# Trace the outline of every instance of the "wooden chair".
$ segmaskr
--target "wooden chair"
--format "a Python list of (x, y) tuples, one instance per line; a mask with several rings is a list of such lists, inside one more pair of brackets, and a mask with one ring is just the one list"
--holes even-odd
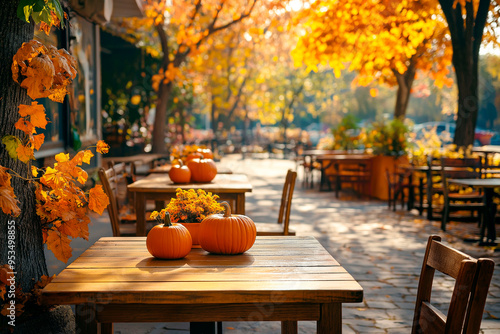
[[(397, 169), (392, 173), (386, 168), (386, 176), (388, 183), (388, 208), (394, 210), (395, 212), (398, 199), (401, 198), (401, 207), (404, 208), (405, 202), (405, 191), (408, 192), (408, 196), (411, 197), (410, 188), (412, 185), (409, 184), (410, 179), (410, 175), (411, 171), (405, 171)], [(411, 207), (411, 203), (412, 199), (408, 197), (408, 209), (412, 208)]]
[[(120, 215), (119, 209), (118, 196), (120, 185), (126, 177), (125, 163), (114, 164), (114, 166), (106, 170), (101, 167), (98, 172), (99, 177), (103, 186), (104, 190), (108, 197), (110, 202), (107, 208), (111, 223), (113, 235), (114, 237), (123, 236), (134, 236), (136, 232), (136, 217), (134, 213), (128, 213), (124, 215)], [(149, 218), (149, 214), (147, 214), (147, 221), (152, 222)]]
[(297, 176), (297, 172), (288, 169), (283, 189), (277, 224), (275, 223), (268, 223), (256, 222), (257, 234), (261, 236), (292, 235), (296, 235), (296, 232), (290, 229), (289, 228), (289, 223), (292, 199), (296, 180)]
[[(452, 217), (456, 220), (478, 221), (481, 227), (487, 210), (484, 200), (484, 195), (476, 191), (463, 192), (466, 187), (462, 187), (455, 185), (451, 187), (448, 183), (447, 178), (453, 178), (457, 179), (464, 178), (481, 178), (481, 161), (478, 159), (456, 159), (442, 158), (441, 161), (442, 168), (441, 173), (441, 178), (443, 198), (443, 206), (441, 228), (444, 232), (446, 229), (446, 225), (450, 218), (450, 212), (455, 211), (470, 211), (470, 216), (460, 216)], [(473, 216), (476, 211), (478, 216)]]
[[(429, 237), (424, 259), (417, 292), (417, 297), (412, 330), (412, 334), (428, 333), (459, 334), (479, 334), (481, 321), (489, 287), (494, 269), (494, 262), (490, 259), (476, 259), (443, 244), (439, 236), (434, 235)], [(435, 270), (450, 276), (456, 280), (447, 316), (431, 304), (431, 291)]]

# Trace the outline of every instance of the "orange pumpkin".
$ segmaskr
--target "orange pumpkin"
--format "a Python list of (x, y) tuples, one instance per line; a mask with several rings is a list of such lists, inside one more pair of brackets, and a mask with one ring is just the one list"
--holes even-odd
[(217, 168), (214, 161), (211, 159), (196, 158), (191, 160), (187, 162), (188, 167), (191, 171), (191, 181), (196, 182), (206, 183), (210, 182), (214, 179), (217, 174)]
[(172, 165), (172, 166), (169, 172), (169, 176), (171, 180), (175, 183), (189, 183), (191, 179), (191, 173), (190, 169), (179, 160), (179, 164), (175, 165)]
[(211, 150), (212, 149), (204, 148), (206, 149), (200, 148), (197, 151), (197, 152), (202, 154), (203, 158), (208, 159), (213, 159), (213, 154)]
[(208, 216), (201, 222), (199, 234), (199, 241), (202, 248), (210, 253), (223, 254), (239, 254), (245, 252), (253, 246), (256, 238), (256, 227), (253, 221), (249, 217), (242, 215), (231, 215), (231, 209), (227, 202), (220, 203), (225, 209), (225, 214), (216, 214)]
[(186, 158), (185, 157), (185, 161), (186, 163), (193, 159), (202, 158), (203, 158), (203, 154), (199, 152), (194, 152), (189, 154), (188, 154)]
[(146, 244), (148, 250), (151, 255), (157, 258), (164, 259), (177, 259), (185, 257), (190, 251), (192, 247), (192, 239), (188, 230), (182, 224), (171, 223), (169, 214), (166, 212), (164, 220), (164, 224), (154, 226), (147, 235)]

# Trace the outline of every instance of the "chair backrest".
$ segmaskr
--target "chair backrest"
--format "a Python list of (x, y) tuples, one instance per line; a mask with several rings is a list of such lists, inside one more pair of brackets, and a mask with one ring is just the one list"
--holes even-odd
[(117, 197), (118, 187), (120, 181), (121, 175), (125, 166), (121, 163), (116, 165), (112, 168), (106, 170), (101, 167), (98, 172), (99, 177), (102, 184), (105, 192), (109, 199), (109, 204), (107, 208), (110, 217), (113, 234), (114, 237), (120, 236), (120, 232), (119, 225), (120, 224), (119, 217)]
[(446, 158), (441, 158), (441, 176), (443, 184), (443, 193), (446, 199), (449, 192), (449, 188), (447, 179), (450, 178), (460, 179), (471, 178), (481, 178), (481, 160), (478, 158), (466, 158), (462, 159)]
[[(481, 259), (477, 260), (457, 250), (442, 244), (439, 236), (434, 235), (429, 237), (419, 282), (412, 330), (412, 334), (421, 333), (447, 333), (452, 334), (459, 333), (474, 334), (479, 333), (482, 315), (495, 263), (489, 259)], [(430, 303), (432, 286), (435, 270), (450, 276), (456, 280), (447, 316), (445, 315)]]
[(288, 169), (283, 189), (278, 219), (278, 224), (283, 224), (284, 235), (288, 235), (291, 206), (295, 183), (297, 176), (297, 172)]

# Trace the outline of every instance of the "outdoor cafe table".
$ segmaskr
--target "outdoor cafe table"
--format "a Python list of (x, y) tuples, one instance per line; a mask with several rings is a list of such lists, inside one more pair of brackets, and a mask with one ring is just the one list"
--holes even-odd
[(144, 237), (102, 237), (64, 270), (41, 291), (42, 302), (48, 304), (76, 304), (77, 333), (113, 333), (113, 322), (204, 322), (237, 321), (282, 321), (282, 334), (297, 334), (297, 321), (317, 321), (317, 334), (341, 333), (342, 327), (341, 303), (363, 302), (363, 290), (356, 280), (312, 237), (285, 236), (269, 237), (259, 236), (251, 249), (240, 255), (212, 255), (200, 248), (193, 248), (186, 258), (177, 260), (161, 260), (153, 258), (147, 251)]
[[(495, 218), (497, 210), (497, 205), (493, 202), (494, 192), (494, 188), (500, 187), (500, 178), (486, 178), (484, 179), (448, 179), (449, 184), (454, 184), (468, 186), (476, 188), (480, 188), (484, 189), (485, 200), (487, 216), (484, 219), (486, 223), (481, 224), (480, 233), (479, 245), (496, 245), (495, 241), (496, 237)], [(486, 242), (484, 240), (485, 228), (487, 228)]]
[[(367, 154), (331, 154), (326, 155), (321, 155), (316, 157), (316, 159), (321, 165), (321, 176), (320, 191), (322, 188), (327, 183), (330, 191), (331, 187), (331, 184), (328, 179), (327, 172), (328, 168), (329, 169), (333, 167), (338, 180), (340, 177), (339, 173), (342, 165), (357, 165), (363, 167), (367, 167), (370, 163), (374, 156)], [(336, 197), (338, 197), (339, 182), (337, 179), (336, 190)]]
[(137, 225), (136, 235), (141, 236), (146, 235), (145, 209), (147, 200), (155, 200), (157, 203), (167, 201), (176, 196), (176, 189), (180, 188), (184, 190), (193, 189), (202, 189), (208, 192), (219, 195), (220, 200), (228, 201), (231, 207), (232, 212), (238, 214), (245, 214), (245, 192), (252, 192), (252, 186), (245, 174), (217, 174), (213, 181), (209, 183), (174, 184), (167, 174), (154, 173), (127, 186), (129, 192), (135, 193), (135, 205), (137, 220)]

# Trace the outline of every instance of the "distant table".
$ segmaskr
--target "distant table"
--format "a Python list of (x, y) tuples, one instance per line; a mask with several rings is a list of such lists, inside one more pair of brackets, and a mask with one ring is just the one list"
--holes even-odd
[(165, 154), (151, 154), (146, 153), (140, 154), (130, 156), (112, 157), (103, 157), (102, 160), (105, 168), (108, 168), (108, 163), (110, 162), (119, 163), (123, 162), (124, 163), (133, 163), (131, 162), (142, 164), (150, 164), (151, 168), (154, 161), (166, 157)]
[[(171, 164), (163, 164), (165, 165), (157, 166), (149, 170), (149, 173), (168, 173), (170, 170), (172, 166)], [(220, 166), (216, 164), (217, 166), (217, 173), (220, 174), (231, 174), (233, 173), (231, 169), (225, 166)]]
[(178, 184), (173, 183), (167, 174), (154, 173), (127, 186), (128, 190), (135, 194), (135, 203), (137, 219), (137, 230), (136, 235), (141, 236), (145, 235), (145, 208), (147, 200), (162, 201), (168, 201), (176, 195), (176, 189), (180, 188), (184, 190), (193, 189), (202, 189), (208, 192), (219, 195), (220, 199), (229, 202), (233, 213), (241, 214), (245, 214), (245, 192), (252, 192), (252, 186), (245, 174), (217, 174), (213, 181), (209, 183), (200, 183)]
[(335, 188), (336, 192), (336, 197), (338, 197), (338, 192), (340, 188), (341, 176), (339, 172), (341, 171), (341, 166), (354, 165), (364, 167), (368, 167), (370, 164), (374, 156), (367, 154), (334, 154), (330, 155), (320, 155), (315, 158), (321, 165), (321, 177), (320, 190), (322, 190), (324, 184), (328, 181), (329, 190), (331, 190), (331, 185), (328, 179), (327, 170), (333, 167), (335, 174), (336, 179), (337, 179)]
[[(200, 248), (192, 249), (186, 258), (177, 260), (158, 260), (151, 256), (146, 249), (145, 237), (105, 237), (100, 239), (65, 269), (41, 291), (42, 302), (46, 304), (65, 304), (76, 305), (77, 332), (86, 334), (113, 333), (113, 322), (204, 322), (227, 321), (281, 321), (283, 334), (297, 334), (297, 321), (317, 321), (317, 334), (333, 334), (342, 332), (342, 303), (360, 303), (363, 299), (363, 289), (353, 277), (339, 264), (317, 240), (309, 236), (300, 237), (294, 236), (265, 237), (259, 236), (252, 248), (243, 254), (227, 256), (210, 254)], [(192, 329), (191, 333), (199, 333)]]
[[(497, 211), (497, 205), (493, 202), (494, 192), (494, 188), (500, 187), (500, 179), (496, 178), (488, 178), (484, 179), (448, 179), (449, 183), (473, 187), (476, 188), (484, 188), (485, 201), (488, 216), (485, 218), (486, 224), (482, 224), (480, 231), (480, 238), (479, 242), (483, 245), (495, 244), (496, 236), (495, 220), (495, 216)], [(486, 241), (484, 241), (484, 231), (487, 226), (487, 232)]]

